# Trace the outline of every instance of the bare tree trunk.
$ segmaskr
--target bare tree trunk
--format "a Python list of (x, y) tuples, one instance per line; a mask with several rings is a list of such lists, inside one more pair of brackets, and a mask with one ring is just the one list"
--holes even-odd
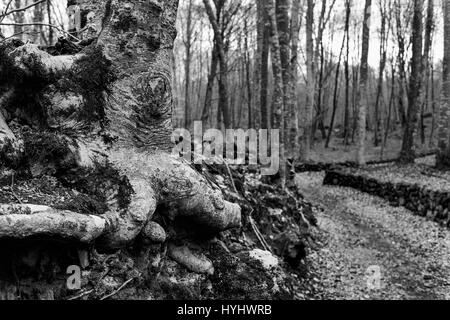
[(423, 90), (421, 91), (420, 104), (420, 136), (422, 145), (426, 144), (425, 143), (425, 126), (424, 119), (425, 107), (427, 106), (429, 95), (429, 86), (431, 73), (431, 69), (430, 64), (432, 63), (430, 59), (433, 40), (434, 22), (434, 0), (428, 0), (427, 17), (426, 21), (425, 34), (424, 49), (422, 67), (423, 65), (422, 77), (423, 75)]
[[(230, 129), (232, 127), (232, 123), (229, 111), (228, 100), (228, 82), (227, 78), (228, 70), (228, 66), (227, 59), (225, 51), (223, 37), (222, 32), (219, 24), (209, 0), (203, 0), (210, 22), (213, 28), (219, 59), (220, 70), (219, 83), (219, 100), (220, 112), (222, 113), (223, 117), (224, 124), (226, 129)], [(221, 8), (216, 8), (219, 13)]]
[[(47, 0), (46, 3), (46, 7), (48, 23), (51, 25), (53, 24), (52, 18), (51, 7), (51, 0)], [(54, 30), (52, 27), (48, 27), (49, 31), (48, 43), (49, 45), (53, 45), (54, 39)]]
[(244, 33), (245, 31), (244, 40), (245, 71), (246, 85), (247, 96), (248, 114), (248, 127), (249, 129), (254, 127), (255, 120), (252, 108), (253, 108), (253, 97), (251, 81), (251, 70), (250, 51), (248, 37), (249, 32), (248, 23), (246, 19), (244, 22)]
[(395, 13), (397, 29), (398, 51), (398, 65), (399, 73), (398, 82), (399, 86), (398, 103), (398, 109), (400, 114), (402, 126), (404, 128), (406, 124), (406, 114), (405, 101), (404, 97), (407, 95), (406, 82), (406, 69), (405, 54), (406, 56), (405, 47), (405, 36), (403, 33), (402, 23), (401, 6), (399, 0), (395, 1)]
[(291, 15), (291, 29), (290, 33), (291, 43), (291, 57), (289, 73), (290, 78), (288, 90), (288, 96), (289, 100), (288, 105), (288, 116), (292, 117), (288, 124), (288, 136), (287, 138), (290, 143), (291, 151), (295, 158), (301, 158), (300, 153), (301, 152), (299, 130), (299, 107), (297, 94), (298, 76), (298, 56), (301, 22), (301, 18), (303, 14), (301, 7), (301, 0), (293, 0)]
[[(13, 15), (14, 21), (14, 22), (18, 24), (14, 26), (14, 34), (17, 38), (22, 40), (23, 38), (23, 29), (21, 25), (19, 25), (24, 23), (24, 13), (25, 12), (21, 11), (19, 12), (18, 12)], [(22, 2), (21, 0), (15, 0), (14, 4), (15, 8), (16, 9), (17, 9), (21, 8)]]
[(185, 125), (184, 123), (186, 129), (189, 129), (191, 123), (191, 119), (193, 111), (191, 108), (190, 102), (191, 74), (191, 57), (192, 39), (193, 29), (192, 12), (193, 0), (189, 0), (188, 6), (187, 10), (188, 10), (187, 14), (186, 25), (186, 31), (184, 43), (185, 43)]
[(270, 32), (271, 34), (270, 22), (266, 12), (265, 5), (263, 5), (262, 11), (263, 18), (262, 22), (263, 26), (263, 37), (261, 47), (261, 55), (262, 59), (261, 64), (261, 89), (260, 93), (261, 109), (261, 129), (269, 129), (271, 122), (271, 116), (269, 117), (268, 91), (269, 79), (269, 65), (270, 43)]
[(389, 33), (388, 17), (387, 16), (388, 14), (386, 6), (386, 1), (380, 0), (379, 6), (380, 6), (381, 25), (380, 34), (380, 60), (378, 74), (377, 91), (376, 95), (375, 110), (375, 119), (374, 142), (374, 146), (378, 147), (381, 141), (380, 124), (381, 126), (380, 113), (380, 108), (381, 100), (383, 96), (383, 85), (384, 73), (386, 65), (387, 57), (387, 49)]
[(290, 83), (291, 79), (290, 74), (290, 62), (291, 58), (290, 49), (290, 35), (289, 4), (289, 0), (276, 0), (276, 15), (278, 34), (280, 49), (280, 61), (283, 85), (283, 106), (284, 104), (283, 113), (283, 135), (285, 138), (285, 142), (284, 146), (287, 159), (294, 154), (294, 148), (292, 144), (294, 141), (289, 140), (290, 136), (290, 128), (293, 128), (293, 120), (295, 123), (295, 109), (292, 107), (294, 102), (291, 98), (291, 90)]
[(275, 0), (267, 0), (265, 8), (270, 22), (271, 30), (271, 35), (270, 39), (271, 45), (271, 52), (274, 83), (273, 104), (273, 123), (274, 125), (272, 129), (280, 129), (280, 176), (282, 185), (285, 186), (286, 180), (286, 163), (284, 142), (285, 144), (284, 135), (284, 114), (285, 108), (283, 87), (283, 70), (282, 66), (280, 42), (276, 16)]
[(43, 37), (43, 32), (42, 34), (43, 29), (42, 25), (38, 25), (43, 22), (43, 17), (44, 19), (43, 12), (43, 4), (41, 3), (34, 6), (33, 18), (33, 22), (39, 24), (34, 26), (33, 27), (33, 34), (32, 39), (33, 43), (39, 43), (42, 41)]
[(439, 152), (437, 162), (438, 167), (446, 168), (446, 169), (450, 168), (450, 1), (443, 1), (444, 25), (444, 49), (442, 94), (440, 106), (440, 115), (438, 119), (438, 142)]
[(367, 98), (368, 98), (367, 88), (368, 84), (368, 59), (370, 39), (370, 27), (372, 0), (366, 0), (365, 4), (363, 25), (362, 46), (362, 55), (361, 60), (359, 85), (357, 103), (359, 111), (358, 122), (358, 140), (357, 163), (360, 165), (366, 165), (365, 155), (366, 131)]
[(262, 67), (264, 39), (265, 28), (265, 24), (264, 5), (261, 0), (255, 0), (256, 4), (256, 28), (257, 36), (256, 51), (254, 57), (254, 66), (253, 89), (254, 94), (253, 103), (253, 108), (254, 126), (257, 130), (261, 128), (261, 121), (262, 100), (261, 102), (262, 94), (261, 96), (262, 89), (261, 85), (262, 79)]
[(315, 73), (314, 54), (314, 42), (313, 38), (314, 20), (314, 0), (308, 0), (307, 5), (306, 30), (306, 53), (307, 75), (307, 96), (302, 125), (303, 129), (302, 137), (303, 135), (302, 144), (302, 153), (301, 157), (304, 161), (308, 158), (311, 148), (311, 141), (313, 137), (313, 131), (312, 127), (313, 119), (313, 113), (315, 98), (315, 81), (316, 77)]
[[(344, 34), (337, 64), (336, 69), (335, 81), (333, 99), (333, 105), (332, 116), (330, 121), (329, 130), (326, 141), (325, 146), (325, 148), (329, 148), (333, 131), (336, 114), (338, 105), (339, 81), (340, 73), (340, 68), (343, 51), (345, 46), (346, 35), (344, 32)], [(349, 17), (347, 14), (346, 19), (346, 24), (350, 23), (349, 22)]]
[(351, 0), (346, 0), (346, 18), (346, 23), (345, 27), (346, 41), (346, 46), (345, 69), (345, 100), (344, 123), (344, 145), (349, 145), (350, 131), (351, 130), (350, 125), (350, 74), (349, 65), (350, 43), (350, 33), (349, 33), (351, 9), (352, 4)]
[(405, 127), (400, 161), (406, 163), (413, 162), (415, 158), (414, 141), (414, 134), (418, 125), (418, 112), (421, 106), (421, 101), (420, 101), (422, 86), (422, 72), (423, 68), (422, 63), (423, 61), (422, 56), (423, 42), (422, 44), (423, 34), (423, 25), (422, 21), (423, 15), (423, 0), (414, 0), (414, 14), (412, 28), (412, 49), (411, 72), (409, 99), (409, 106), (407, 116), (407, 121)]

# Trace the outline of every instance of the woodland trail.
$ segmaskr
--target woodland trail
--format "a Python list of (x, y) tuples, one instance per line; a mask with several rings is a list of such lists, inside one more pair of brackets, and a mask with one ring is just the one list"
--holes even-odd
[[(347, 188), (323, 186), (324, 173), (305, 173), (297, 175), (297, 182), (306, 199), (324, 209), (317, 213), (318, 227), (315, 234), (320, 246), (308, 256), (308, 262), (311, 266), (312, 279), (317, 292), (314, 297), (318, 299), (368, 299), (415, 299), (450, 299), (450, 231), (441, 227), (437, 224), (422, 217), (416, 216), (406, 209), (391, 206), (384, 200)], [(370, 273), (380, 269), (381, 275), (377, 283), (375, 275)], [(376, 280), (368, 283), (369, 279)]]

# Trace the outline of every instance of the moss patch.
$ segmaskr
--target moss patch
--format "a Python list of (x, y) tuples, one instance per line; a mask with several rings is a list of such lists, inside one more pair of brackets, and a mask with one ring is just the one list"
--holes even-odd
[(94, 168), (90, 169), (82, 169), (72, 170), (58, 177), (59, 179), (65, 186), (70, 187), (82, 193), (93, 196), (101, 203), (106, 203), (109, 196), (112, 196), (116, 198), (120, 209), (126, 209), (129, 205), (134, 191), (127, 177), (121, 174), (115, 169), (108, 165), (96, 164)]

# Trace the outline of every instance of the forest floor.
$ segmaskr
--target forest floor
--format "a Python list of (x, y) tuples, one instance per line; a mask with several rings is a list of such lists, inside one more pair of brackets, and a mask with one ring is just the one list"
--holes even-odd
[[(343, 139), (334, 137), (331, 141), (329, 148), (325, 148), (325, 143), (322, 141), (316, 141), (314, 147), (309, 156), (309, 161), (313, 163), (341, 163), (355, 160), (357, 150), (358, 146), (354, 143), (347, 146), (343, 144)], [(391, 159), (395, 159), (399, 157), (402, 146), (402, 136), (400, 132), (395, 132), (390, 135), (385, 147), (381, 145), (377, 147), (374, 146), (374, 139), (372, 131), (367, 133), (368, 134), (366, 145), (366, 161), (373, 161)], [(429, 147), (428, 141), (423, 145), (417, 146), (417, 153), (421, 154), (429, 152), (432, 148)]]
[[(315, 235), (320, 247), (308, 255), (311, 277), (315, 289), (313, 299), (361, 299), (365, 300), (382, 299), (450, 299), (450, 232), (436, 223), (415, 215), (403, 208), (390, 206), (387, 201), (347, 188), (323, 186), (324, 173), (302, 173), (297, 176), (297, 183), (306, 200), (321, 207), (322, 211), (317, 213), (318, 225)], [(380, 282), (369, 282), (373, 277), (370, 272), (381, 270)], [(379, 284), (374, 287), (369, 284)]]

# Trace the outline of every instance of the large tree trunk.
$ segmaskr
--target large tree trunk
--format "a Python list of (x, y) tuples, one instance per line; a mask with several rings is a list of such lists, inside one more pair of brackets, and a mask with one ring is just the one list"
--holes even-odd
[[(36, 45), (20, 43), (16, 40), (3, 43), (0, 49), (0, 74), (9, 76), (0, 78), (0, 89), (8, 88), (11, 96), (1, 100), (0, 109), (5, 111), (7, 120), (14, 116), (31, 127), (37, 137), (44, 132), (59, 144), (51, 146), (52, 155), (45, 160), (50, 161), (56, 178), (76, 189), (82, 185), (80, 192), (101, 197), (108, 207), (104, 214), (95, 215), (58, 209), (23, 205), (19, 208), (7, 207), (0, 215), (0, 238), (22, 239), (32, 236), (66, 239), (80, 243), (90, 244), (107, 249), (123, 248), (140, 239), (145, 243), (157, 243), (166, 240), (161, 238), (161, 227), (154, 221), (156, 216), (163, 216), (167, 233), (177, 236), (171, 223), (182, 217), (200, 226), (205, 233), (217, 232), (240, 225), (240, 207), (224, 200), (222, 193), (189, 165), (170, 153), (172, 149), (172, 93), (171, 89), (173, 41), (176, 35), (175, 24), (178, 1), (109, 1), (80, 0), (81, 13), (92, 17), (87, 34), (96, 34), (94, 39), (82, 39), (91, 44), (76, 54), (54, 56), (39, 50)], [(11, 135), (4, 121), (0, 117), (0, 129), (7, 135)], [(34, 167), (39, 160), (27, 159), (27, 164)], [(34, 82), (33, 95), (26, 88)], [(35, 147), (43, 153), (45, 149), (38, 143)], [(181, 259), (187, 266), (192, 268), (192, 262)], [(23, 100), (25, 90), (29, 95), (29, 100)], [(50, 165), (40, 163), (41, 167)]]

